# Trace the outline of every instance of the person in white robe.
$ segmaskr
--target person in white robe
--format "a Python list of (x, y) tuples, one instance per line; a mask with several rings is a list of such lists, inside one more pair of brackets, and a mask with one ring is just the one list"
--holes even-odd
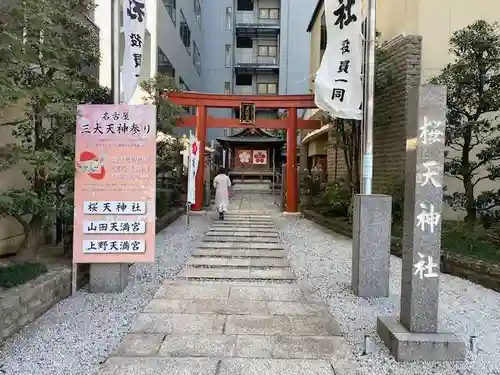
[(231, 181), (224, 168), (221, 168), (218, 172), (217, 176), (213, 179), (213, 185), (216, 190), (215, 204), (219, 215), (219, 219), (224, 220), (224, 214), (227, 210), (229, 203), (229, 189), (231, 186)]

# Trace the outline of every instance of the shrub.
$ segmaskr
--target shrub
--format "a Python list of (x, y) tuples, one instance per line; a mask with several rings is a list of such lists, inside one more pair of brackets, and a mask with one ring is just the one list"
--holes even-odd
[(352, 201), (351, 190), (348, 184), (345, 180), (339, 180), (327, 185), (324, 193), (326, 201), (328, 205), (323, 213), (328, 214), (334, 217), (344, 217), (348, 218), (350, 215), (350, 209)]
[(0, 267), (0, 287), (8, 289), (25, 283), (32, 280), (48, 271), (45, 265), (38, 263), (25, 263), (23, 264), (16, 264), (5, 266)]

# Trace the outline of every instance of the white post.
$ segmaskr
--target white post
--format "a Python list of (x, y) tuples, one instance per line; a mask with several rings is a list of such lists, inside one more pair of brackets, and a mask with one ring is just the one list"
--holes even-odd
[(112, 46), (112, 83), (113, 99), (115, 104), (120, 104), (120, 58), (119, 54), (120, 38), (120, 0), (112, 0), (112, 23), (111, 21), (112, 29), (112, 36), (111, 40)]
[[(129, 265), (125, 263), (103, 263), (99, 264), (90, 264), (90, 292), (95, 293), (120, 293), (125, 289), (128, 282), (129, 269)], [(120, 38), (120, 0), (112, 0), (111, 17), (111, 27), (112, 31), (111, 35), (112, 65), (112, 87), (114, 104), (120, 104), (120, 58), (119, 54)]]
[(363, 157), (362, 166), (363, 176), (362, 193), (366, 195), (372, 195), (373, 165), (373, 125), (374, 103), (375, 58), (376, 21), (376, 0), (368, 0), (368, 12), (367, 25), (365, 35), (365, 58), (364, 81), (363, 129)]

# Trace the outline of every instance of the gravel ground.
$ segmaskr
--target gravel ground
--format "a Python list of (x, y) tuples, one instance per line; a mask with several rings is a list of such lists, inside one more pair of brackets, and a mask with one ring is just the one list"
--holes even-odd
[(185, 218), (184, 215), (156, 236), (157, 260), (156, 264), (135, 264), (130, 269), (131, 275), (128, 286), (124, 292), (118, 295), (92, 294), (82, 291), (71, 297), (60, 302), (36, 321), (7, 341), (0, 349), (0, 374), (14, 375), (91, 375), (98, 374), (99, 365), (115, 350), (130, 327), (135, 317), (149, 301), (160, 284), (162, 280), (172, 278), (179, 272), (194, 248), (193, 244), (201, 239), (208, 226), (208, 221), (205, 217), (192, 216), (190, 230), (185, 231)]
[(447, 275), (441, 275), (440, 298), (440, 330), (453, 332), (462, 336), (468, 346), (470, 335), (477, 336), (478, 354), (468, 352), (466, 362), (431, 363), (427, 362), (397, 363), (378, 337), (376, 330), (376, 316), (399, 315), (401, 271), (401, 258), (391, 257), (390, 298), (370, 299), (357, 298), (350, 290), (351, 272), (351, 240), (335, 234), (308, 220), (277, 217), (276, 222), (280, 230), (283, 241), (288, 245), (293, 267), (301, 282), (317, 296), (329, 305), (330, 311), (339, 324), (346, 337), (355, 348), (357, 353), (361, 353), (364, 335), (369, 335), (375, 343), (373, 352), (365, 356), (356, 353), (356, 358), (360, 367), (369, 375), (395, 374), (402, 375), (428, 375), (432, 374), (447, 375), (489, 375), (500, 374), (500, 294), (465, 280)]

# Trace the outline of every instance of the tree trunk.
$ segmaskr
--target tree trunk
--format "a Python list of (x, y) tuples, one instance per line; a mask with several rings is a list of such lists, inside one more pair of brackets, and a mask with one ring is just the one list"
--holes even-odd
[(474, 186), (472, 182), (472, 176), (470, 160), (471, 143), (472, 135), (471, 125), (468, 123), (464, 136), (464, 142), (462, 150), (462, 168), (461, 172), (463, 179), (463, 184), (466, 198), (465, 207), (467, 214), (465, 221), (470, 225), (468, 226), (474, 226), (477, 216), (474, 193)]
[(29, 255), (35, 256), (37, 248), (41, 245), (41, 237), (43, 237), (43, 218), (35, 214), (29, 224), (30, 229), (28, 234), (26, 238), (25, 252)]
[(465, 175), (463, 183), (465, 190), (465, 195), (466, 199), (465, 206), (467, 214), (465, 220), (470, 226), (474, 225), (477, 219), (477, 212), (475, 202), (474, 191), (474, 187), (470, 177)]

